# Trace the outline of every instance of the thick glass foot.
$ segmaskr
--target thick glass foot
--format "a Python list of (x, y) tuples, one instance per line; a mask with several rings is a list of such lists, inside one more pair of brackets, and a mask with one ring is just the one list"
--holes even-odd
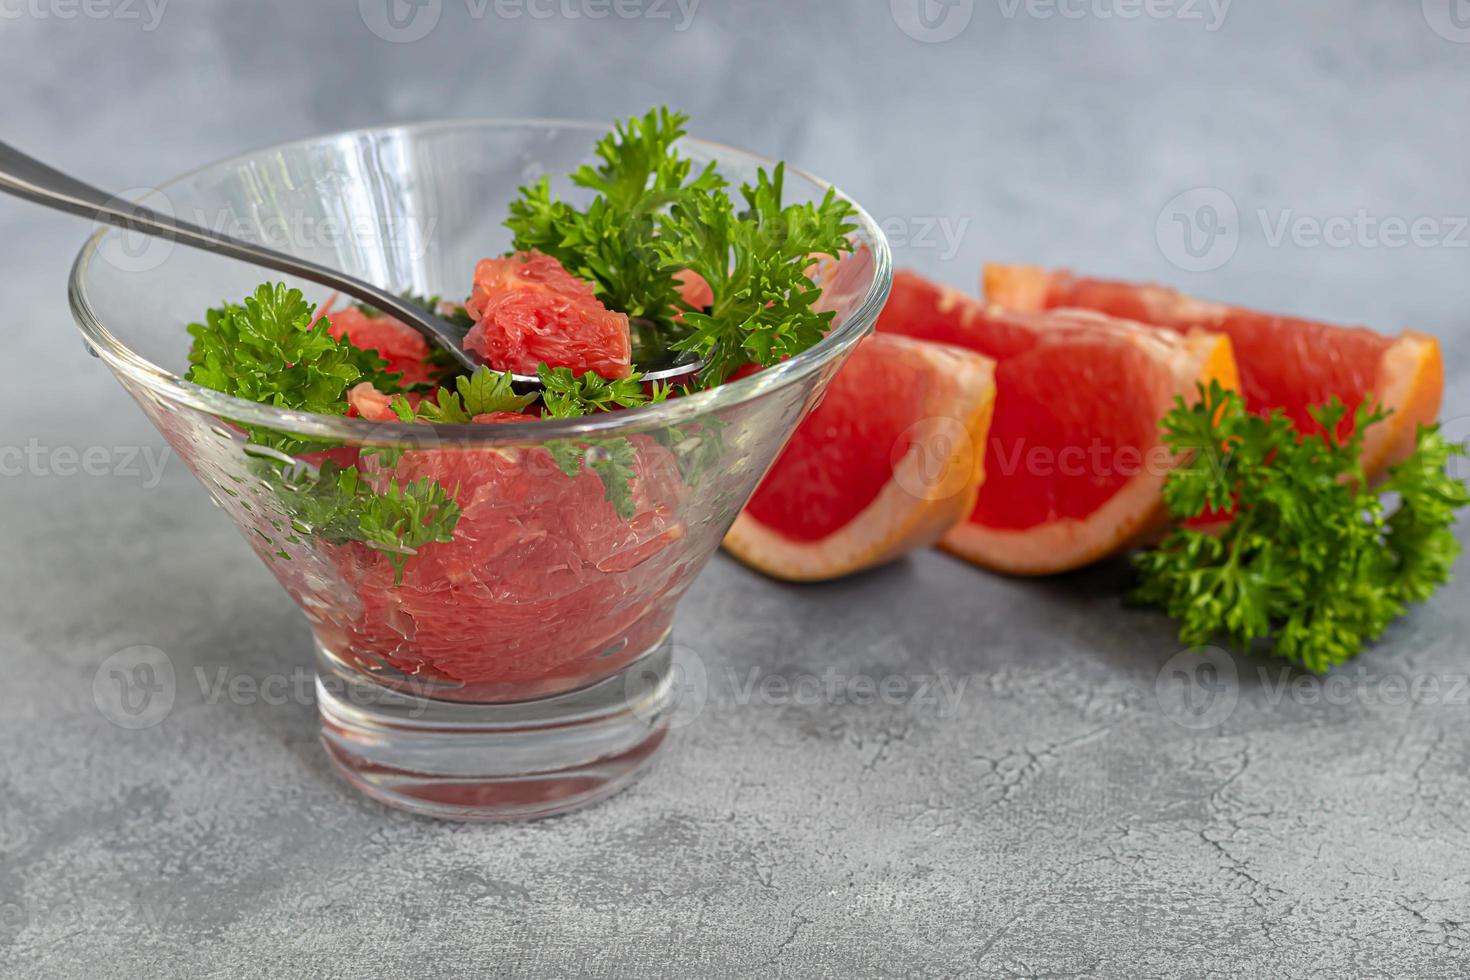
[(441, 819), (471, 821), (532, 819), (566, 812), (606, 798), (630, 784), (650, 760), (666, 734), (675, 696), (670, 674), (672, 643), (667, 633), (657, 645), (621, 671), (590, 687), (553, 697), (510, 703), (480, 704), (417, 697), (379, 685), (318, 646), (317, 690), (324, 746), (338, 771), (359, 790), (390, 806)]

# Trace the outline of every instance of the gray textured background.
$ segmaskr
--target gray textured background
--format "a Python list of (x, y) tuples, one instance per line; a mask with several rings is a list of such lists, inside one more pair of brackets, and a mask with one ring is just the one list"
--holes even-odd
[[(9, 356), (0, 393), (0, 447), (37, 449), (0, 489), (0, 974), (9, 977), (333, 977), (461, 975), (1465, 975), (1470, 929), (1470, 692), (1465, 688), (1470, 575), (1414, 615), (1328, 689), (1240, 660), (1199, 720), (1164, 665), (1178, 647), (1161, 618), (1120, 609), (1118, 566), (1040, 584), (1002, 580), (932, 553), (840, 585), (779, 587), (719, 558), (683, 607), (681, 641), (707, 665), (708, 700), (635, 789), (580, 815), (519, 827), (448, 826), (406, 817), (357, 797), (327, 770), (310, 698), (207, 697), (195, 676), (305, 676), (309, 635), (301, 617), (175, 459), (156, 481), (127, 458), (163, 445), (99, 363), (84, 356), (64, 306), (64, 273), (85, 228), (18, 203), (0, 201), (0, 304)], [(1450, 374), (1446, 411), (1465, 432), (1470, 250), (1455, 218), (1470, 214), (1469, 46), (1446, 1), (1252, 0), (1217, 14), (1202, 3), (1129, 19), (1127, 0), (1064, 0), (1066, 18), (1037, 0), (960, 2), (936, 44), (911, 38), (913, 3), (700, 2), (689, 20), (671, 3), (634, 18), (539, 17), (443, 0), (441, 22), (421, 41), (391, 44), (370, 33), (354, 2), (184, 2), (151, 11), (141, 0), (3, 0), (0, 4), (0, 136), (112, 188), (137, 187), (247, 147), (351, 126), (438, 116), (544, 114), (606, 119), (668, 100), (694, 114), (698, 134), (763, 149), (832, 177), (890, 225), (900, 261), (967, 287), (985, 258), (1043, 261), (1175, 283), (1205, 294), (1392, 329), (1411, 324), (1443, 337)], [(178, 670), (177, 701), (162, 724), (137, 732), (110, 725), (93, 700), (93, 676), (110, 653), (141, 643), (167, 650)], [(939, 676), (960, 690), (955, 704), (796, 702), (745, 682), (823, 672), (838, 679)], [(1432, 220), (1433, 235), (1395, 249), (1360, 227), (1336, 246), (1270, 236), (1275, 221), (1357, 216)], [(1241, 217), (1194, 274), (1170, 233), (1178, 193), (1189, 210), (1229, 198)], [(65, 475), (68, 451), (92, 449), (110, 476)]]

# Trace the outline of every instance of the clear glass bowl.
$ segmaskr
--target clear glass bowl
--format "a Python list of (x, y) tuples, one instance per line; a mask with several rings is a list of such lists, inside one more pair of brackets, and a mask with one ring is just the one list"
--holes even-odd
[[(891, 283), (890, 257), (881, 231), (860, 211), (855, 254), (823, 271), (824, 302), (837, 314), (827, 339), (798, 357), (717, 389), (653, 406), (580, 420), (491, 425), (423, 426), (311, 415), (235, 399), (183, 381), (190, 341), (185, 327), (223, 300), (238, 300), (279, 275), (249, 265), (104, 228), (87, 241), (73, 268), (69, 299), (83, 334), (300, 606), (316, 634), (323, 741), (335, 765), (356, 787), (394, 806), (449, 819), (509, 819), (557, 813), (611, 794), (634, 777), (664, 737), (672, 696), (670, 627), (675, 606), (709, 558), (783, 444), (860, 338), (871, 330)], [(342, 133), (262, 150), (206, 167), (166, 184), (144, 202), (180, 217), (331, 265), (396, 290), (463, 298), (476, 260), (508, 250), (505, 210), (521, 185), (549, 173), (558, 192), (576, 197), (561, 176), (592, 159), (593, 144), (606, 126), (550, 121), (455, 121)], [(426, 545), (413, 555), (392, 555), (304, 522), (302, 500), (328, 460), (356, 461), (379, 482), (429, 477), (454, 494), (462, 512), (450, 542)], [(592, 471), (569, 477), (558, 461), (569, 454), (633, 462), (632, 505), (618, 514)], [(735, 186), (772, 161), (724, 146), (687, 139), (685, 151), (702, 163), (711, 159)], [(786, 189), (791, 200), (819, 199), (828, 185), (788, 167)], [(250, 434), (263, 428), (301, 440), (291, 456), (256, 446)], [(312, 301), (326, 299), (326, 289), (294, 281)]]

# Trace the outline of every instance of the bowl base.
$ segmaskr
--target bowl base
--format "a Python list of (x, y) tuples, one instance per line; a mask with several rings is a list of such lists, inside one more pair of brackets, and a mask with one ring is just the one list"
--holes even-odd
[(658, 644), (617, 673), (584, 689), (538, 700), (493, 704), (456, 702), (412, 696), (369, 680), (318, 645), (317, 694), (322, 723), (321, 740), (333, 765), (348, 782), (367, 795), (390, 806), (433, 818), (463, 821), (511, 821), (553, 816), (597, 802), (627, 787), (643, 772), (667, 733), (675, 693), (671, 676), (672, 642), (667, 632)]

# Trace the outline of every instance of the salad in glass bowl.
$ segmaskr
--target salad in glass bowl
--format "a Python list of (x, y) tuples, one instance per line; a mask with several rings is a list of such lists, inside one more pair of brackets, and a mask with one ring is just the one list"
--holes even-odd
[(418, 812), (457, 819), (506, 819), (558, 813), (614, 792), (640, 771), (666, 734), (675, 685), (671, 632), (674, 609), (780, 448), (881, 309), (890, 278), (887, 245), (870, 219), (828, 185), (775, 163), (686, 137), (683, 116), (657, 109), (598, 139), (583, 125), (543, 122), (442, 123), (344, 134), (259, 152), (199, 171), (162, 188), (170, 208), (401, 290), (463, 328), (463, 347), (484, 363), (471, 373), (393, 317), (301, 284), (261, 280), (260, 269), (178, 249), (143, 262), (121, 232), (98, 232), (79, 256), (71, 284), (73, 307), (85, 335), (307, 615), (315, 636), (324, 744), (340, 772), (373, 797)]

